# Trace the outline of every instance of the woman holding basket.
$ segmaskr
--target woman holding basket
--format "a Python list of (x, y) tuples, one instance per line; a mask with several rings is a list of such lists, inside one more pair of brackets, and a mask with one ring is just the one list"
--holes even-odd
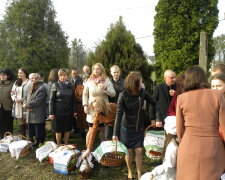
[(160, 111), (158, 106), (156, 102), (145, 89), (141, 88), (142, 78), (141, 74), (138, 72), (130, 72), (128, 76), (126, 77), (125, 82), (125, 90), (120, 93), (117, 104), (117, 110), (115, 123), (113, 140), (117, 140), (120, 133), (120, 141), (126, 146), (128, 150), (128, 154), (126, 156), (126, 162), (128, 170), (128, 179), (134, 179), (133, 175), (132, 166), (132, 157), (133, 151), (135, 151), (136, 157), (136, 163), (138, 175), (138, 179), (140, 179), (142, 172), (142, 156), (144, 136), (144, 119), (142, 109), (145, 100), (155, 107), (157, 111), (157, 116), (156, 120), (161, 121)]

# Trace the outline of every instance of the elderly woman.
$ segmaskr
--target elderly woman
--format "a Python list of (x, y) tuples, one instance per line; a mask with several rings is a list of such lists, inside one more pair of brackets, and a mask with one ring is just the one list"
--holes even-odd
[(61, 142), (62, 133), (64, 133), (64, 140), (65, 144), (68, 144), (70, 133), (72, 129), (72, 121), (76, 114), (75, 98), (73, 85), (69, 82), (68, 83), (69, 71), (70, 70), (62, 68), (58, 72), (59, 81), (53, 84), (51, 89), (49, 103), (49, 117), (52, 121), (52, 129), (55, 133), (58, 146), (59, 144), (60, 146)]
[(10, 95), (13, 84), (13, 77), (14, 77), (11, 71), (12, 70), (6, 69), (0, 71), (0, 139), (3, 138), (5, 132), (9, 132), (13, 133), (13, 119), (11, 111), (12, 109), (13, 102)]
[[(88, 107), (93, 101), (96, 97), (101, 96), (107, 103), (108, 101), (108, 96), (113, 97), (117, 94), (116, 93), (110, 80), (107, 76), (105, 70), (105, 69), (101, 63), (97, 63), (93, 65), (92, 69), (92, 73), (90, 77), (85, 84), (82, 100), (83, 100), (84, 111), (87, 115), (87, 120), (89, 128), (89, 130), (86, 137), (86, 144), (88, 144), (89, 136), (90, 136), (90, 132), (92, 129), (94, 116), (94, 112), (90, 109)], [(102, 142), (104, 139), (104, 124), (100, 122), (99, 127), (101, 128), (100, 133), (100, 138)]]
[(26, 119), (27, 111), (23, 108), (22, 107), (23, 103), (25, 102), (27, 98), (28, 90), (30, 87), (30, 82), (28, 78), (29, 74), (27, 70), (24, 68), (20, 68), (18, 71), (18, 78), (14, 84), (11, 93), (11, 97), (14, 103), (13, 104), (12, 115), (13, 113), (14, 118), (16, 118), (19, 124), (20, 131), (21, 135), (26, 136), (27, 123)]
[(46, 112), (45, 106), (47, 95), (47, 91), (43, 83), (39, 74), (37, 73), (32, 73), (29, 75), (30, 83), (31, 81), (31, 86), (28, 92), (27, 99), (26, 103), (23, 104), (23, 108), (27, 109), (28, 115), (27, 113), (28, 129), (28, 134), (31, 141), (33, 141), (33, 137), (35, 136), (36, 138), (34, 143), (33, 146), (36, 147), (38, 146), (40, 142), (43, 143), (45, 139), (45, 110)]

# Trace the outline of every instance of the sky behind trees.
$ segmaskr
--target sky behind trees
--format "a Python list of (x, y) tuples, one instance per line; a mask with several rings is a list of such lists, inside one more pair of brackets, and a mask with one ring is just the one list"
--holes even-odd
[[(70, 42), (75, 38), (79, 39), (80, 38), (87, 49), (93, 49), (103, 39), (106, 34), (110, 24), (115, 23), (119, 18), (119, 16), (122, 16), (127, 29), (131, 31), (131, 33), (135, 35), (136, 41), (140, 44), (147, 55), (154, 55), (153, 51), (154, 37), (152, 36), (155, 11), (154, 10), (158, 0), (121, 0), (115, 0), (111, 1), (99, 0), (91, 1), (93, 0), (64, 0), (66, 1), (58, 0), (52, 0), (54, 6), (57, 13), (57, 17), (56, 20), (59, 21), (63, 29), (69, 37)], [(219, 0), (218, 6), (219, 10), (219, 24), (214, 34), (216, 36), (225, 33), (225, 22), (224, 18), (225, 8), (225, 0)], [(7, 0), (0, 0), (0, 20), (4, 14), (5, 7)]]

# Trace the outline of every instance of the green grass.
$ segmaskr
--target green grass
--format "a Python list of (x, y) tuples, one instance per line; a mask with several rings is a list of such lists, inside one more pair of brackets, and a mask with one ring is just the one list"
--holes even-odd
[[(0, 153), (0, 180), (6, 180), (4, 179), (11, 180), (23, 179), (48, 180), (59, 180), (63, 179), (67, 180), (74, 179), (80, 179), (78, 173), (78, 169), (70, 174), (72, 175), (64, 175), (54, 172), (53, 165), (51, 165), (46, 161), (41, 163), (36, 159), (35, 154), (35, 150), (32, 150), (26, 157), (22, 157), (17, 160), (15, 158), (11, 158), (10, 153)], [(97, 180), (109, 179), (120, 180), (127, 179), (127, 169), (125, 164), (121, 167), (116, 167), (112, 168), (104, 167), (99, 164), (95, 161), (94, 169), (90, 179)], [(147, 172), (151, 170), (161, 162), (158, 161), (154, 161), (148, 158), (143, 153), (143, 173)], [(85, 143), (83, 139), (77, 134), (71, 136), (70, 143), (77, 145), (79, 150), (85, 149)], [(47, 140), (53, 140), (53, 134), (49, 131), (47, 131)], [(137, 177), (136, 170), (135, 162), (133, 159), (133, 167), (135, 176)], [(95, 143), (94, 149), (100, 144), (97, 140)]]

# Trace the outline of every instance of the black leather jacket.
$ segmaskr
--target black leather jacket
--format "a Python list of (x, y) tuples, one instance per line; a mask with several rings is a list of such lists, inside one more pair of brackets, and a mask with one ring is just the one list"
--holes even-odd
[(141, 88), (139, 95), (130, 95), (125, 89), (124, 91), (120, 93), (117, 104), (117, 110), (115, 123), (114, 128), (114, 136), (118, 136), (120, 131), (120, 128), (123, 127), (136, 130), (137, 131), (142, 130), (144, 126), (143, 108), (144, 100), (145, 100), (155, 107), (157, 114), (157, 121), (161, 121), (161, 117), (159, 108), (156, 101), (155, 101), (145, 89)]
[(120, 91), (121, 93), (124, 89), (124, 79), (120, 77), (118, 81), (116, 83), (113, 79), (112, 77), (110, 80), (111, 81), (116, 92), (116, 95), (114, 97), (110, 97), (109, 95), (108, 99), (109, 97), (109, 102), (116, 103), (117, 103), (118, 98)]
[(55, 83), (52, 86), (50, 94), (49, 103), (49, 114), (52, 115), (58, 115), (62, 116), (71, 115), (75, 112), (76, 112), (75, 103), (75, 98), (73, 86), (71, 83), (66, 84), (59, 81)]

